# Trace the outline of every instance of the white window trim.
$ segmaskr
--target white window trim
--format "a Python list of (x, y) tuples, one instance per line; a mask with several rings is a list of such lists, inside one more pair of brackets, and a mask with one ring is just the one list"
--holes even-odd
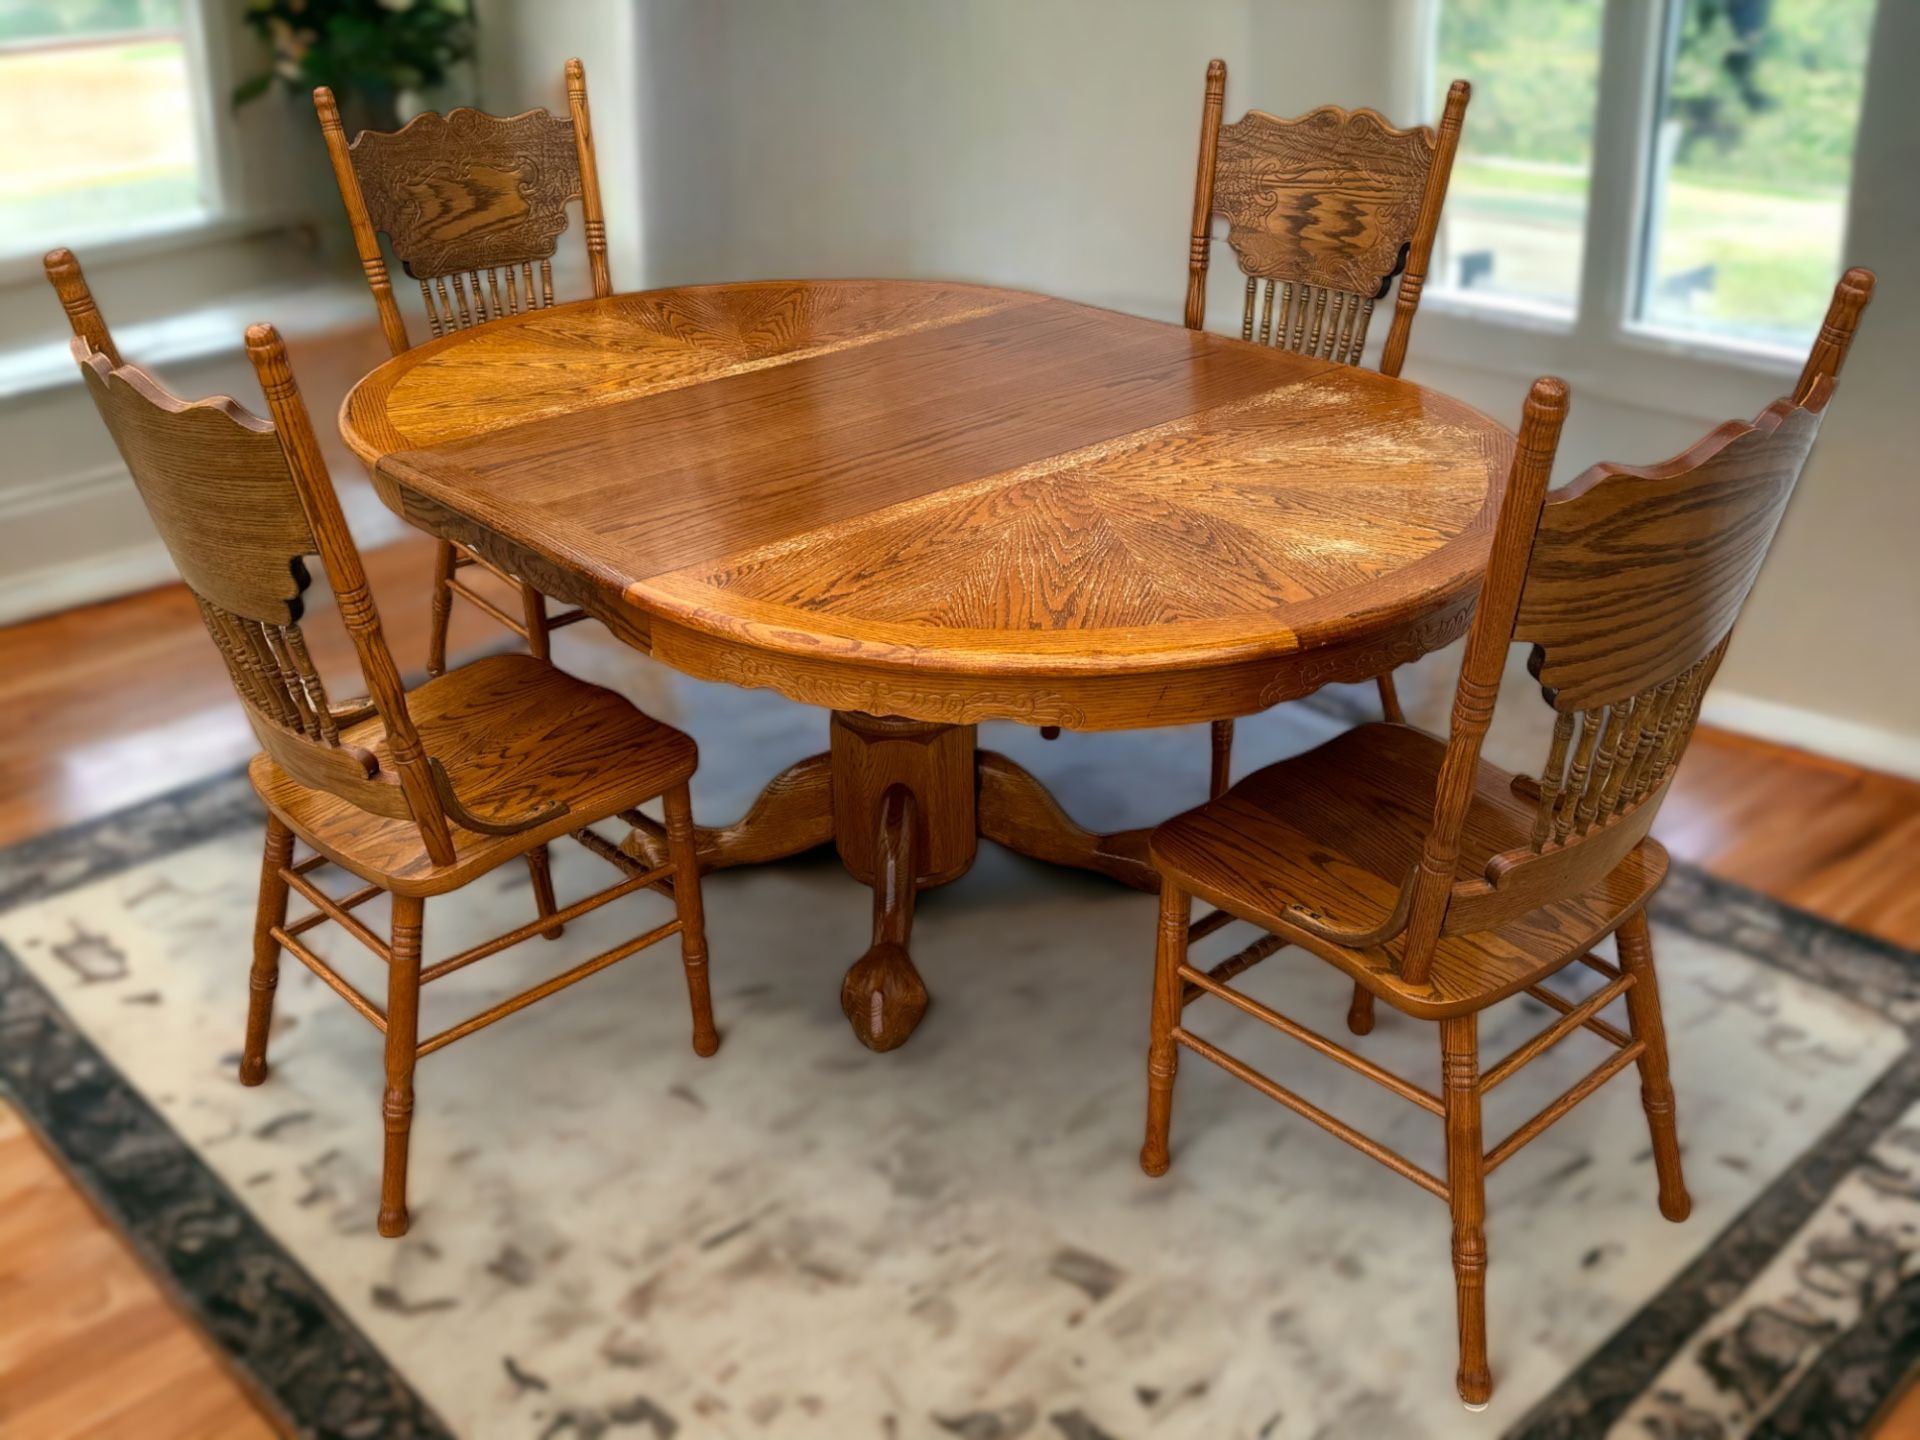
[[(1666, 329), (1634, 319), (1647, 214), (1653, 129), (1664, 64), (1668, 0), (1606, 0), (1603, 16), (1592, 164), (1579, 293), (1574, 317), (1433, 288), (1423, 296), (1415, 349), (1447, 364), (1520, 379), (1553, 372), (1597, 398), (1682, 417), (1712, 420), (1751, 409), (1757, 378), (1783, 385), (1799, 372), (1801, 357), (1769, 347)], [(1432, 107), (1439, 0), (1399, 0), (1405, 22), (1396, 27), (1410, 51), (1394, 67), (1405, 113), (1424, 116)]]

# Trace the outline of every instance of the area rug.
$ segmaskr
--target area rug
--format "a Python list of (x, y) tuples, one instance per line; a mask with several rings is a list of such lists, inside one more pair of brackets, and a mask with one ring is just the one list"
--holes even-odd
[[(1661, 1220), (1636, 1084), (1616, 1080), (1493, 1176), (1488, 1187), (1493, 1407), (1471, 1416), (1455, 1400), (1453, 1297), (1445, 1206), (1213, 1068), (1190, 1060), (1178, 1081), (1172, 1173), (1157, 1182), (1139, 1173), (1152, 899), (985, 847), (968, 877), (922, 898), (913, 949), (934, 1004), (909, 1045), (881, 1056), (855, 1045), (836, 1002), (840, 974), (867, 941), (868, 900), (827, 855), (712, 876), (706, 885), (720, 1054), (694, 1057), (676, 958), (648, 952), (422, 1063), (415, 1120), (411, 1234), (377, 1238), (380, 1037), (298, 964), (284, 967), (266, 1086), (236, 1083), (260, 818), (242, 778), (230, 776), (0, 856), (0, 1085), (295, 1431), (318, 1436), (779, 1437), (1095, 1440), (1099, 1437), (1855, 1435), (1920, 1353), (1920, 970), (1914, 957), (1680, 868), (1658, 901), (1654, 923), (1694, 1215), (1682, 1226)], [(981, 743), (1014, 753), (1092, 824), (1139, 823), (1191, 803), (1205, 788), (1203, 730), (1062, 738), (989, 725)], [(822, 744), (822, 713), (641, 670), (627, 688), (701, 739), (697, 810), (729, 818), (780, 765)], [(1187, 1023), (1427, 1166), (1442, 1164), (1433, 1118), (1212, 1000)], [(433, 1027), (654, 922), (666, 903), (645, 894), (436, 984), (422, 1025)], [(530, 915), (523, 874), (509, 870), (426, 912), (429, 960)], [(1285, 951), (1242, 983), (1326, 1033), (1340, 1034), (1348, 990), (1328, 968)], [(1600, 1043), (1576, 1034), (1489, 1100), (1488, 1136), (1501, 1136), (1603, 1058)], [(1339, 714), (1291, 705), (1241, 726), (1243, 767), (1313, 744), (1347, 723)], [(1363, 1053), (1421, 1079), (1438, 1074), (1433, 1029), (1384, 1012)], [(1544, 1025), (1546, 1010), (1519, 998), (1482, 1022), (1489, 1059)], [(569, 846), (555, 855), (562, 901), (600, 882), (599, 862)], [(371, 988), (376, 962), (322, 928), (324, 952)], [(1237, 928), (1209, 938), (1203, 956), (1245, 943)]]

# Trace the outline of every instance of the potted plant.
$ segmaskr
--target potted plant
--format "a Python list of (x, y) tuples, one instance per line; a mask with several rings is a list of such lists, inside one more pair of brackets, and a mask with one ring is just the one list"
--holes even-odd
[(272, 67), (236, 86), (232, 100), (237, 107), (263, 95), (278, 82), (301, 93), (321, 84), (332, 88), (352, 131), (364, 128), (390, 130), (429, 106), (425, 95), (446, 84), (453, 69), (473, 57), (474, 25), (468, 0), (249, 0), (245, 22), (271, 47)]

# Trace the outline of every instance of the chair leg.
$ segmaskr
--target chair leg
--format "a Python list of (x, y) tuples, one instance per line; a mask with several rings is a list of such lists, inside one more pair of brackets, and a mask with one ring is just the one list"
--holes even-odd
[(1690, 1212), (1690, 1198), (1684, 1184), (1676, 1125), (1674, 1092), (1670, 1081), (1663, 1020), (1656, 981), (1648, 922), (1643, 911), (1621, 926), (1616, 937), (1622, 969), (1635, 980), (1626, 993), (1631, 1035), (1646, 1044), (1638, 1062), (1642, 1084), (1642, 1099), (1649, 1126), (1658, 1181), (1659, 1207), (1663, 1216), (1673, 1222), (1685, 1221)]
[(1228, 719), (1211, 722), (1211, 761), (1209, 791), (1209, 798), (1219, 798), (1231, 785), (1231, 754), (1234, 736), (1234, 720)]
[(1487, 1254), (1484, 1230), (1484, 1161), (1477, 1037), (1477, 1015), (1469, 1014), (1440, 1021), (1446, 1133), (1446, 1165), (1452, 1223), (1452, 1253), (1455, 1276), (1459, 1342), (1458, 1393), (1470, 1408), (1484, 1408), (1491, 1393), (1485, 1322), (1485, 1278)]
[[(529, 851), (525, 857), (531, 880), (538, 915), (543, 918), (553, 915), (557, 908), (550, 870), (550, 854), (546, 844)], [(554, 925), (540, 932), (543, 938), (551, 941), (560, 939), (564, 933), (564, 925)]]
[(427, 669), (429, 676), (439, 676), (446, 672), (448, 634), (453, 596), (450, 586), (456, 570), (457, 551), (451, 540), (440, 540), (436, 548), (434, 575), (431, 602), (431, 623)]
[(1376, 684), (1383, 709), (1383, 717), (1386, 721), (1394, 723), (1405, 723), (1405, 715), (1400, 702), (1392, 672), (1384, 672), (1376, 677)]
[(1170, 1166), (1169, 1141), (1172, 1094), (1178, 1066), (1177, 1047), (1172, 1034), (1181, 1014), (1183, 984), (1178, 972), (1187, 952), (1189, 896), (1169, 879), (1162, 877), (1150, 1032), (1146, 1134), (1140, 1157), (1141, 1168), (1150, 1176), (1163, 1175)]
[(1351, 1033), (1362, 1036), (1371, 1033), (1375, 1023), (1375, 996), (1370, 990), (1356, 982), (1347, 1017), (1347, 1024)]
[(519, 585), (529, 648), (533, 657), (542, 661), (550, 661), (550, 641), (545, 596), (526, 581), (520, 581)]
[(423, 899), (394, 894), (385, 1042), (385, 1088), (382, 1107), (385, 1141), (377, 1230), (384, 1237), (399, 1237), (408, 1230), (407, 1179), (410, 1132), (414, 1101), (413, 1076), (417, 1054)]
[(674, 867), (673, 889), (681, 928), (681, 949), (693, 1022), (693, 1049), (702, 1057), (714, 1055), (719, 1043), (712, 1012), (700, 879), (688, 788), (684, 782), (667, 791), (663, 797), (670, 860)]
[(1039, 732), (1042, 739), (1048, 741), (1053, 741), (1058, 739), (1061, 732), (1061, 727), (1057, 725), (1045, 725), (1040, 727)]
[(289, 887), (281, 872), (292, 861), (293, 833), (276, 815), (268, 816), (256, 917), (247, 1020), (239, 1077), (242, 1085), (255, 1086), (263, 1082), (268, 1071), (266, 1053), (275, 991), (277, 987), (281, 947), (270, 932), (285, 924)]

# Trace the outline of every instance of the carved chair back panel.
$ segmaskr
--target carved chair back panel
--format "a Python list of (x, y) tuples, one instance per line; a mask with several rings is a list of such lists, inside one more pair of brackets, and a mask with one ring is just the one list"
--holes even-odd
[(402, 791), (365, 750), (342, 742), (338, 721), (302, 631), (303, 597), (311, 581), (306, 559), (320, 551), (275, 428), (225, 397), (181, 403), (136, 367), (117, 368), (77, 338), (73, 345), (89, 390), (184, 581), (195, 595), (205, 623), (263, 748), (294, 777), (387, 818), (413, 818)]
[(1447, 916), (1448, 931), (1488, 929), (1596, 883), (1645, 838), (1697, 723), (1701, 704), (1816, 435), (1832, 382), (1823, 379), (1807, 408), (1782, 399), (1751, 423), (1729, 422), (1675, 460), (1651, 467), (1596, 466), (1542, 506), (1512, 636), (1534, 646), (1530, 666), (1556, 714), (1528, 845), (1493, 857), (1483, 882), (1469, 882), (1456, 894)]
[(554, 304), (552, 257), (568, 224), (567, 205), (584, 193), (574, 126), (542, 109), (503, 119), (464, 107), (445, 114), (423, 113), (397, 132), (361, 132), (348, 149), (373, 229), (384, 232), (407, 273), (417, 280), (435, 336), (506, 315)]
[[(1249, 282), (1242, 338), (1253, 338), (1254, 281), (1285, 282), (1291, 294), (1292, 321), (1271, 332), (1263, 321), (1260, 337), (1296, 350), (1309, 332), (1308, 311), (1323, 313), (1337, 302), (1348, 314), (1384, 296), (1404, 264), (1419, 224), (1422, 201), (1437, 148), (1432, 128), (1398, 129), (1372, 110), (1327, 106), (1288, 120), (1258, 110), (1220, 128), (1213, 188), (1213, 212), (1228, 222), (1227, 240)], [(1273, 284), (1267, 284), (1266, 309), (1273, 309)], [(1315, 322), (1310, 332), (1324, 339), (1327, 330)]]
[(387, 235), (394, 254), (414, 278), (425, 279), (552, 258), (567, 223), (566, 205), (581, 195), (580, 169), (572, 124), (541, 109), (502, 119), (464, 106), (447, 113), (424, 112), (397, 132), (361, 131), (349, 148), (373, 226)]

